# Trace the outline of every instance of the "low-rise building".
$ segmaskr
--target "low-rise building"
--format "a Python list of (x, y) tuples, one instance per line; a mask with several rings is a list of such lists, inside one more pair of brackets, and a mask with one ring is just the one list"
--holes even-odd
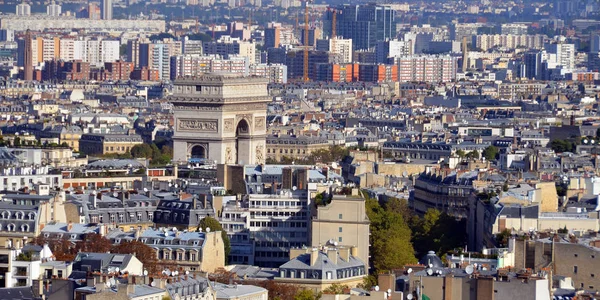
[(134, 146), (143, 143), (141, 136), (134, 134), (129, 135), (121, 134), (82, 134), (80, 141), (80, 151), (89, 155), (96, 155), (113, 154), (111, 153), (120, 154), (129, 153)]

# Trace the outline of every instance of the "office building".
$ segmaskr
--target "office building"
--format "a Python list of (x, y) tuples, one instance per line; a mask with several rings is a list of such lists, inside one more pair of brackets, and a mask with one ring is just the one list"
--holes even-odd
[[(350, 63), (346, 64), (317, 64), (316, 78), (314, 80), (318, 81), (335, 82), (352, 82), (359, 81), (359, 65)], [(327, 142), (324, 144), (328, 144)], [(309, 147), (311, 146), (307, 145)]]
[(265, 29), (264, 46), (265, 49), (272, 48), (276, 48), (280, 46), (281, 42), (281, 23), (276, 23), (272, 22), (267, 24), (267, 28)]
[(203, 46), (203, 54), (208, 55), (219, 55), (225, 58), (229, 58), (230, 55), (236, 55), (241, 56), (248, 57), (250, 64), (254, 64), (256, 56), (255, 53), (255, 44), (252, 42), (247, 42), (243, 41), (238, 38), (234, 38), (229, 36), (223, 36), (216, 41), (205, 42)]
[(102, 8), (101, 6), (102, 18), (104, 20), (112, 20), (113, 16), (113, 5), (112, 0), (101, 0)]
[(321, 39), (317, 40), (316, 47), (316, 51), (327, 51), (331, 53), (340, 55), (342, 63), (352, 63), (352, 40), (348, 39), (336, 38), (335, 41), (331, 39)]
[(522, 77), (530, 79), (536, 79), (540, 80), (543, 79), (542, 66), (543, 60), (543, 56), (541, 51), (531, 51), (524, 54), (523, 56), (524, 72), (521, 76)]
[(321, 29), (317, 28), (310, 28), (308, 31), (308, 43), (305, 43), (304, 39), (305, 37), (304, 29), (303, 27), (300, 31), (300, 44), (304, 46), (305, 45), (307, 45), (311, 47), (314, 47), (318, 39), (322, 39), (322, 33)]
[[(325, 51), (314, 51), (310, 50), (309, 53), (308, 65), (309, 67), (308, 74), (310, 79), (316, 78), (316, 69), (318, 64), (336, 63), (340, 62), (339, 56), (335, 55), (330, 55), (330, 53)], [(289, 78), (302, 78), (304, 70), (304, 58), (302, 50), (297, 50), (295, 51), (290, 51), (287, 53), (286, 64), (288, 68), (288, 74)]]
[(190, 40), (187, 36), (183, 39), (182, 44), (182, 54), (187, 55), (202, 55), (203, 53), (203, 41), (199, 40)]
[[(352, 39), (354, 50), (361, 49), (367, 49), (375, 47), (377, 41), (382, 41), (388, 39), (394, 39), (396, 36), (396, 19), (395, 10), (388, 6), (384, 6), (373, 4), (367, 4), (363, 5), (346, 5), (334, 7), (337, 12), (336, 29), (336, 34), (346, 39)], [(326, 36), (331, 36), (331, 26), (333, 18), (333, 11), (327, 11), (324, 20), (324, 30)]]
[(378, 41), (375, 47), (376, 63), (390, 63), (389, 58), (395, 58), (399, 57), (412, 55), (412, 41), (386, 40), (384, 41)]

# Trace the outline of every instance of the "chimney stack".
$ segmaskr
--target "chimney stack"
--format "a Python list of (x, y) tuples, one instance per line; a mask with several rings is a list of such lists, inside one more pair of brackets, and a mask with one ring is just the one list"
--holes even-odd
[(319, 251), (317, 248), (312, 248), (310, 255), (310, 266), (314, 266), (316, 263), (318, 259)]
[(339, 250), (339, 254), (341, 259), (347, 262), (349, 261), (350, 253), (350, 248), (346, 247), (340, 247)]
[(327, 250), (327, 255), (330, 262), (336, 265), (337, 265), (338, 261), (337, 249), (333, 248)]
[(71, 232), (73, 228), (73, 224), (70, 220), (67, 226), (67, 232)]

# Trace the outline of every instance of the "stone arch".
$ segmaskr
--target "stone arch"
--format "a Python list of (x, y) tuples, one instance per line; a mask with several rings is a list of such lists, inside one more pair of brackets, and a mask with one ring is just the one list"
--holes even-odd
[(252, 136), (250, 122), (243, 117), (237, 124), (235, 134), (236, 134), (235, 157), (236, 157), (235, 162), (238, 164), (245, 164), (249, 162), (244, 160), (244, 158), (250, 157), (250, 140)]
[(204, 159), (208, 158), (208, 153), (206, 145), (200, 144), (190, 144), (188, 147), (188, 158), (191, 159)]

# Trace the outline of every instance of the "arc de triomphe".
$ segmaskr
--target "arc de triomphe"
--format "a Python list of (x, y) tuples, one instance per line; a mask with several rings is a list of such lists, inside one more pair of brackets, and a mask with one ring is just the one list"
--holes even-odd
[(186, 162), (192, 159), (205, 159), (212, 160), (219, 164), (257, 164), (264, 163), (266, 147), (266, 107), (270, 100), (265, 79), (254, 77), (245, 77), (235, 74), (214, 74), (210, 73), (194, 77), (174, 80), (173, 95), (167, 99), (173, 104), (175, 126), (173, 139), (174, 149), (174, 162)]

